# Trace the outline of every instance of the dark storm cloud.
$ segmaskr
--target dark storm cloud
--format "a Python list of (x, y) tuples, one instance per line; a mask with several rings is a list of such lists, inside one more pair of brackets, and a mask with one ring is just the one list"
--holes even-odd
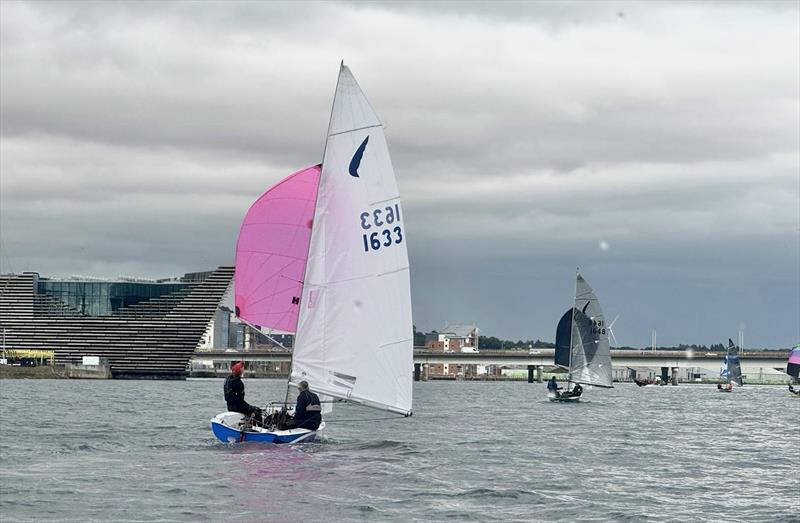
[(792, 2), (473, 2), (141, 3), (4, 2), (0, 4), (0, 219), (2, 270), (40, 270), (43, 274), (166, 275), (231, 263), (237, 228), (248, 205), (268, 186), (292, 171), (320, 161), (338, 61), (346, 59), (384, 122), (407, 213), (416, 323), (427, 330), (447, 321), (478, 321), (485, 333), (518, 338), (552, 339), (553, 325), (568, 302), (575, 265), (581, 265), (609, 311), (622, 314), (617, 334), (622, 343), (647, 344), (651, 327), (667, 342), (718, 342), (744, 321), (761, 345), (785, 345), (799, 337), (800, 143), (800, 13)]

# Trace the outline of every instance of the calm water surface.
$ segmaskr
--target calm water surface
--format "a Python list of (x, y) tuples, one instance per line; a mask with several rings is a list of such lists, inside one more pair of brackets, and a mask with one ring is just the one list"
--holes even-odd
[[(641, 389), (624, 383), (611, 390), (587, 390), (582, 403), (573, 405), (546, 402), (544, 384), (473, 382), (416, 382), (413, 418), (372, 421), (346, 421), (385, 417), (381, 412), (348, 405), (328, 417), (328, 432), (322, 442), (289, 447), (252, 443), (228, 446), (213, 439), (207, 420), (223, 409), (221, 379), (178, 382), (128, 381), (0, 380), (0, 520), (5, 521), (489, 521), (690, 521), (800, 521), (800, 470), (799, 466), (800, 400), (790, 398), (784, 387), (748, 386), (732, 394), (720, 394), (711, 386), (692, 385)], [(248, 401), (261, 403), (282, 397), (285, 382), (274, 380), (246, 380)]]

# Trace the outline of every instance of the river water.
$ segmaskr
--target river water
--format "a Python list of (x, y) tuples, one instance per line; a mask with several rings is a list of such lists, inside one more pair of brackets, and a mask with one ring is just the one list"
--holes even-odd
[[(228, 445), (215, 441), (207, 420), (223, 409), (221, 380), (156, 381), (0, 380), (0, 520), (5, 521), (534, 521), (800, 521), (800, 400), (792, 399), (784, 387), (747, 386), (731, 394), (719, 394), (713, 386), (693, 385), (641, 389), (624, 383), (611, 390), (588, 390), (580, 404), (547, 403), (545, 385), (519, 382), (423, 382), (414, 384), (414, 417), (379, 420), (385, 413), (344, 405), (329, 416), (327, 433), (321, 442), (290, 447), (256, 443)], [(245, 380), (248, 400), (259, 403), (282, 397), (285, 385), (280, 380)]]

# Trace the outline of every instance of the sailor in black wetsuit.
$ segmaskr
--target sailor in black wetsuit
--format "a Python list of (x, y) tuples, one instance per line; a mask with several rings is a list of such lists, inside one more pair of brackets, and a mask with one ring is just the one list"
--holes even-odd
[(283, 427), (285, 429), (302, 428), (310, 430), (316, 430), (319, 426), (321, 422), (321, 407), (319, 398), (315, 393), (308, 391), (308, 383), (302, 380), (298, 385), (299, 392), (293, 418), (289, 419)]
[(570, 396), (574, 397), (579, 396), (582, 394), (582, 386), (576, 382), (575, 386), (570, 393)]
[(244, 398), (245, 394), (244, 387), (241, 377), (244, 367), (243, 362), (239, 361), (234, 363), (231, 367), (231, 373), (226, 379), (224, 383), (224, 394), (228, 410), (232, 412), (238, 412), (248, 416), (253, 415), (255, 421), (262, 423), (262, 412), (260, 408), (248, 404)]

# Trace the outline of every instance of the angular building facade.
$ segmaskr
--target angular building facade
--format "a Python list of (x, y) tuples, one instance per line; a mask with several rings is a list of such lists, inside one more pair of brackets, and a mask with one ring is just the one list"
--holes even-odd
[(5, 335), (5, 346), (9, 349), (38, 349), (55, 351), (56, 364), (80, 363), (83, 356), (99, 356), (108, 362), (114, 378), (155, 378), (180, 379), (186, 377), (189, 360), (210, 327), (233, 278), (234, 267), (220, 267), (214, 271), (187, 274), (177, 279), (153, 281), (101, 281), (89, 279), (56, 279), (44, 278), (33, 272), (0, 276), (0, 327)]

